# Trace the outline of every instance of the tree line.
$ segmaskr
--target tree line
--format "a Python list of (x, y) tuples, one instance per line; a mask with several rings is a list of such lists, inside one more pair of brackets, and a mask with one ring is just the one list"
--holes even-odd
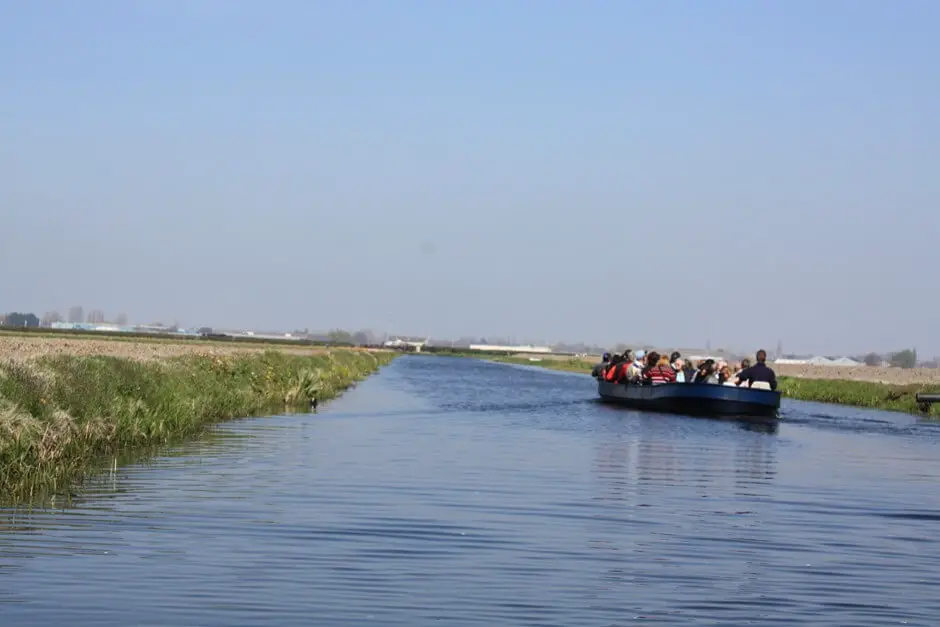
[(28, 313), (13, 312), (0, 316), (0, 320), (5, 326), (18, 327), (36, 327), (40, 326), (40, 320), (34, 313)]
[(864, 363), (869, 366), (882, 366), (886, 361), (888, 365), (901, 368), (915, 368), (918, 362), (916, 349), (905, 349), (900, 351), (895, 352), (884, 355), (872, 352), (867, 354), (864, 358)]

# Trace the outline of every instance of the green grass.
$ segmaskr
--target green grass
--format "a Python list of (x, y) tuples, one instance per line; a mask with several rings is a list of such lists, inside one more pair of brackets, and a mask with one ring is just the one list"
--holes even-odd
[[(784, 396), (798, 400), (830, 403), (923, 415), (917, 407), (915, 396), (918, 392), (939, 392), (938, 386), (922, 385), (897, 386), (879, 383), (845, 380), (798, 378), (791, 377), (778, 377), (778, 388)], [(566, 359), (543, 359), (534, 363), (527, 358), (515, 357), (495, 357), (489, 360), (496, 362), (535, 366), (564, 371), (589, 373), (596, 362), (574, 358)], [(940, 417), (940, 405), (934, 405), (927, 416)]]
[(564, 371), (590, 373), (596, 362), (589, 361), (573, 357), (569, 358), (548, 358), (533, 356), (538, 361), (533, 361), (527, 357), (514, 357), (499, 357), (491, 358), (490, 361), (502, 363), (509, 363), (532, 366)]
[(87, 475), (104, 456), (132, 447), (153, 447), (199, 432), (217, 421), (309, 406), (311, 397), (325, 402), (394, 358), (391, 353), (339, 349), (309, 356), (291, 355), (275, 351), (229, 356), (189, 356), (144, 362), (107, 356), (60, 356), (25, 361), (0, 363), (0, 497), (27, 498), (42, 490), (61, 488)]
[[(830, 403), (924, 415), (917, 407), (915, 396), (918, 392), (938, 392), (937, 386), (923, 385), (889, 385), (880, 383), (845, 380), (815, 379), (785, 377), (781, 377), (778, 385), (785, 396), (800, 400)], [(926, 415), (940, 418), (940, 406), (934, 405)]]

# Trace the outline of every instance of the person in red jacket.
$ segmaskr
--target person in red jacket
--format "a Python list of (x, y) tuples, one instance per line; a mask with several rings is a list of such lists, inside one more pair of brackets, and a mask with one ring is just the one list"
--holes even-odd
[(623, 359), (622, 355), (615, 354), (611, 359), (604, 372), (603, 377), (606, 382), (616, 382), (617, 375), (619, 371), (619, 365)]

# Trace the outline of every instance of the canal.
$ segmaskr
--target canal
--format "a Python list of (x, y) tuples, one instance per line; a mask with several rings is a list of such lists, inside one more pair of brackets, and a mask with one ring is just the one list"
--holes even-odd
[(732, 423), (641, 413), (598, 405), (590, 377), (456, 358), (407, 355), (314, 415), (277, 416), (226, 423), (206, 436), (142, 463), (118, 468), (91, 481), (69, 507), (0, 509), (0, 625), (96, 625), (517, 625), (602, 626), (636, 624), (936, 625), (940, 617), (940, 427), (906, 415), (785, 401), (785, 423), (773, 434)]

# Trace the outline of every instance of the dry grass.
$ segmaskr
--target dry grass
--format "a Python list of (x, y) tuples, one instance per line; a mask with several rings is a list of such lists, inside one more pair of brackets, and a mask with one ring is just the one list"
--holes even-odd
[(193, 355), (210, 356), (223, 356), (256, 354), (272, 350), (285, 354), (300, 355), (321, 354), (329, 350), (323, 347), (253, 344), (224, 344), (220, 342), (165, 339), (104, 339), (75, 336), (56, 337), (19, 335), (0, 335), (0, 361), (20, 360), (67, 355), (74, 356), (107, 356), (146, 361)]
[(940, 369), (917, 368), (909, 369), (860, 366), (856, 367), (824, 366), (777, 364), (771, 364), (777, 375), (785, 377), (815, 379), (826, 379), (883, 383), (891, 385), (901, 385), (940, 384)]
[(394, 358), (390, 351), (328, 350), (310, 347), (230, 346), (160, 342), (136, 342), (87, 339), (3, 337), (0, 358), (0, 500), (30, 497), (50, 487), (52, 491), (84, 476), (106, 454), (165, 444), (175, 439), (191, 435), (220, 420), (309, 406), (310, 400), (327, 401)]

